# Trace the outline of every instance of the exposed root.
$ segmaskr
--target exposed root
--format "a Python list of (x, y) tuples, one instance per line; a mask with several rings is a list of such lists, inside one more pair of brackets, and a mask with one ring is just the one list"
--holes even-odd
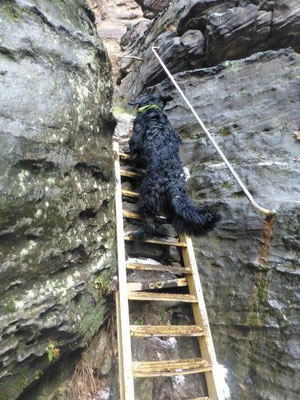
[[(109, 350), (110, 357), (116, 355), (116, 326), (115, 317), (114, 315), (107, 318), (105, 327), (100, 330), (93, 338), (88, 348), (83, 353), (75, 368), (72, 376), (67, 386), (67, 395), (70, 400), (87, 400), (98, 399), (97, 395), (101, 389), (107, 382), (107, 377), (101, 376), (99, 370), (101, 370), (101, 365), (103, 364)], [(97, 365), (95, 365), (95, 359), (94, 354), (99, 344), (103, 329), (107, 330), (108, 340), (105, 348), (97, 361)]]
[(97, 386), (94, 378), (93, 369), (88, 356), (88, 351), (83, 354), (81, 359), (78, 363), (75, 368), (74, 373), (70, 381), (69, 388), (69, 397), (72, 399), (78, 398), (79, 399), (87, 399), (91, 398), (91, 395), (96, 394)]

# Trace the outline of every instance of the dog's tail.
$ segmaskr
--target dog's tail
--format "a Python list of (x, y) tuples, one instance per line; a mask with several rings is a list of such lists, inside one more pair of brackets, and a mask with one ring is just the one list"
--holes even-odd
[(172, 208), (171, 219), (172, 224), (176, 231), (180, 234), (184, 234), (198, 236), (202, 235), (209, 230), (212, 229), (215, 223), (220, 220), (220, 216), (215, 212), (206, 207), (199, 208), (190, 198), (186, 193), (178, 194), (172, 193), (171, 198), (171, 204)]

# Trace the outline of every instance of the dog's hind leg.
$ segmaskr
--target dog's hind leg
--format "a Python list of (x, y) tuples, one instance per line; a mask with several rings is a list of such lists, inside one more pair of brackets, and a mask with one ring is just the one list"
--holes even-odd
[(143, 219), (143, 224), (140, 230), (131, 232), (130, 235), (133, 238), (137, 240), (142, 240), (148, 237), (153, 236), (157, 234), (156, 224), (155, 220), (156, 216), (160, 214), (161, 205), (160, 204), (159, 185), (153, 184), (153, 180), (148, 176), (146, 176), (143, 181), (141, 186), (139, 199), (138, 206), (138, 210), (141, 215)]

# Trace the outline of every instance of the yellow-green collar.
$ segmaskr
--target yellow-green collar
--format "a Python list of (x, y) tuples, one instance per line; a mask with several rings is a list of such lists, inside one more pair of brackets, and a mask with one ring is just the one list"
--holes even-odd
[(145, 112), (150, 109), (161, 109), (161, 107), (155, 104), (151, 104), (149, 105), (148, 105), (141, 107), (137, 109), (137, 114), (139, 115)]

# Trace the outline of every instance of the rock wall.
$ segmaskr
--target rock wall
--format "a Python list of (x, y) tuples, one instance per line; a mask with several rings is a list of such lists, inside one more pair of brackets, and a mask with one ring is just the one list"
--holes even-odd
[(132, 61), (132, 71), (139, 71), (139, 80), (133, 74), (123, 79), (121, 93), (132, 95), (164, 79), (165, 75), (157, 60), (153, 59), (152, 46), (159, 46), (162, 57), (170, 70), (174, 73), (202, 67), (214, 66), (223, 61), (243, 58), (257, 52), (271, 49), (275, 50), (287, 47), (292, 47), (299, 52), (299, 22), (300, 6), (297, 0), (252, 1), (246, 0), (236, 1), (208, 0), (204, 1), (194, 0), (181, 0), (171, 4), (169, 8), (147, 26), (134, 40), (130, 40), (131, 31), (122, 39), (123, 49), (134, 55), (142, 58), (144, 62)]
[[(218, 229), (194, 243), (215, 344), (218, 360), (228, 368), (231, 399), (248, 400), (280, 400), (284, 399), (295, 400), (299, 398), (300, 348), (298, 307), (300, 266), (299, 261), (300, 183), (299, 133), (300, 129), (299, 106), (299, 82), (300, 60), (298, 38), (300, 33), (300, 6), (298, 1), (253, 1), (192, 0), (174, 2), (145, 28), (138, 26), (132, 27), (122, 39), (123, 50), (142, 59), (123, 62), (120, 89), (124, 103), (144, 90), (165, 94), (171, 98), (165, 110), (183, 139), (182, 158), (191, 171), (190, 188), (193, 197), (200, 202), (218, 204), (222, 218)], [(183, 101), (162, 72), (151, 51), (152, 44), (160, 46), (159, 52), (225, 153), (260, 204), (278, 210), (274, 222), (266, 223), (263, 217), (254, 211), (189, 112)]]
[(149, 19), (151, 19), (155, 17), (158, 13), (162, 11), (168, 6), (171, 1), (172, 0), (136, 0), (136, 4), (137, 2), (141, 7), (144, 12), (144, 16)]
[(107, 308), (103, 295), (110, 290), (111, 270), (115, 263), (113, 201), (114, 186), (111, 147), (111, 137), (114, 124), (111, 113), (112, 85), (110, 64), (105, 50), (96, 33), (91, 12), (84, 1), (17, 0), (11, 1), (5, 0), (0, 3), (0, 152), (1, 156), (0, 175), (0, 342), (0, 400), (37, 398), (36, 387), (47, 381), (48, 388), (47, 395), (53, 394), (58, 383), (67, 377), (79, 353), (102, 324)]
[(95, 21), (97, 28), (97, 30), (108, 52), (112, 65), (113, 76), (116, 78), (119, 70), (118, 63), (121, 55), (120, 42), (121, 38), (125, 33), (129, 25), (135, 24), (141, 20), (143, 15), (140, 6), (133, 0), (121, 0), (116, 2), (115, 0), (88, 0), (95, 16)]

